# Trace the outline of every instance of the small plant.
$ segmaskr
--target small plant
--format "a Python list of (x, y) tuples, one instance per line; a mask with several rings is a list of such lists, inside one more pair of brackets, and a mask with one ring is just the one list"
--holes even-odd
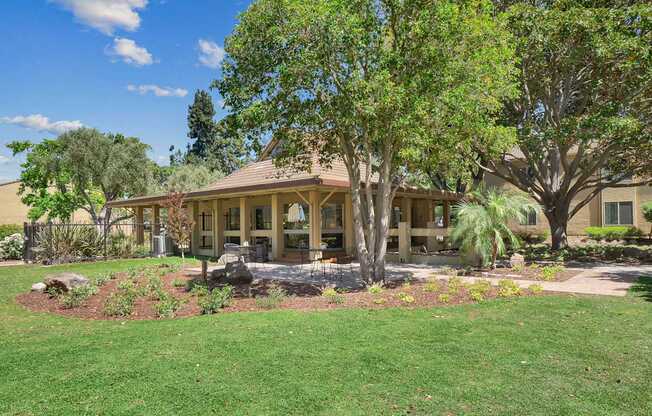
[(198, 287), (202, 287), (207, 290), (207, 284), (204, 280), (196, 279), (191, 279), (186, 282), (186, 291), (189, 292), (194, 293), (195, 288)]
[(374, 304), (376, 304), (380, 305), (385, 304), (387, 300), (384, 298), (375, 298), (373, 301)]
[(85, 285), (73, 288), (66, 293), (61, 295), (59, 298), (61, 303), (63, 307), (68, 309), (75, 308), (80, 306), (91, 296), (98, 292), (97, 286), (93, 285)]
[(481, 292), (475, 291), (470, 291), (469, 294), (470, 299), (476, 302), (481, 302), (484, 300), (484, 296)]
[(179, 288), (187, 286), (186, 285), (186, 280), (185, 280), (181, 278), (175, 278), (172, 282), (173, 287)]
[(209, 294), (208, 288), (206, 286), (200, 285), (194, 285), (190, 292), (193, 296), (199, 297), (198, 298), (206, 296)]
[(384, 289), (380, 283), (375, 283), (368, 287), (368, 293), (372, 294), (373, 295), (377, 295), (383, 292)]
[(112, 274), (102, 274), (100, 275), (95, 277), (94, 280), (95, 285), (99, 287), (103, 286), (108, 282), (113, 279), (113, 278)]
[(256, 297), (255, 302), (258, 307), (265, 309), (273, 309), (279, 307), (282, 302), (287, 298), (287, 293), (284, 289), (277, 285), (273, 285), (267, 292), (267, 296)]
[(454, 276), (449, 278), (448, 283), (448, 290), (449, 292), (454, 294), (459, 293), (461, 289), (465, 287), (465, 285), (463, 281), (460, 277)]
[(63, 291), (59, 288), (54, 286), (51, 286), (47, 288), (46, 292), (50, 298), (57, 298), (62, 295)]
[(207, 295), (199, 298), (198, 302), (203, 314), (212, 314), (218, 312), (220, 309), (229, 305), (233, 296), (233, 287), (229, 285), (226, 285), (219, 289), (214, 289)]
[(513, 265), (511, 269), (515, 272), (517, 273), (521, 273), (525, 270), (525, 266), (524, 263), (517, 263)]
[(104, 304), (104, 313), (109, 316), (129, 316), (133, 311), (135, 297), (133, 292), (123, 291), (111, 294), (106, 300)]
[(491, 284), (488, 280), (484, 279), (479, 279), (475, 281), (475, 282), (468, 286), (469, 293), (470, 292), (477, 292), (483, 295), (487, 294), (491, 289)]
[(450, 295), (446, 293), (443, 293), (438, 296), (438, 300), (443, 303), (449, 303), (451, 298), (450, 299)]
[(118, 283), (117, 287), (119, 290), (126, 291), (134, 291), (135, 289), (135, 285), (133, 281), (131, 280), (123, 280)]
[(559, 273), (563, 272), (565, 268), (561, 265), (555, 265), (553, 266), (545, 266), (540, 269), (540, 278), (545, 281), (551, 281), (555, 279)]
[(531, 284), (528, 288), (529, 291), (534, 294), (538, 294), (542, 292), (543, 291), (543, 287), (539, 284)]
[(167, 293), (163, 292), (159, 297), (159, 301), (154, 307), (155, 310), (160, 318), (173, 318), (181, 303), (178, 299), (171, 295)]
[(401, 293), (398, 294), (399, 301), (400, 299), (403, 303), (410, 304), (415, 302), (415, 298), (412, 296), (406, 293), (401, 292)]
[(148, 292), (153, 295), (156, 295), (163, 291), (163, 283), (160, 277), (156, 275), (150, 275), (148, 279), (148, 282), (146, 287)]
[(424, 289), (422, 289), (426, 292), (437, 292), (439, 289), (440, 288), (438, 282), (435, 280), (430, 280), (424, 285)]
[(447, 266), (441, 268), (441, 273), (451, 276), (457, 276), (458, 272), (458, 270)]
[(503, 297), (510, 297), (517, 296), (521, 294), (521, 289), (513, 280), (509, 279), (501, 279), (499, 282), (498, 296)]
[(411, 287), (411, 283), (410, 281), (406, 281), (402, 284), (402, 288), (406, 289), (410, 289)]
[(327, 302), (330, 304), (340, 304), (344, 302), (344, 297), (342, 294), (338, 293), (336, 289), (334, 288), (327, 288), (322, 291), (322, 297), (326, 298)]

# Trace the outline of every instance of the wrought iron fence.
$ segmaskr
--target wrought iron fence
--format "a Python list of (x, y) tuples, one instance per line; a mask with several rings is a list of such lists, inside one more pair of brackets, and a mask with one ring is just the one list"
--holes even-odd
[(145, 223), (141, 224), (131, 223), (118, 223), (108, 226), (92, 224), (38, 223), (24, 223), (24, 238), (23, 261), (28, 262), (39, 262), (47, 264), (87, 261), (102, 259), (159, 256), (177, 253), (178, 249), (165, 234), (165, 225)]

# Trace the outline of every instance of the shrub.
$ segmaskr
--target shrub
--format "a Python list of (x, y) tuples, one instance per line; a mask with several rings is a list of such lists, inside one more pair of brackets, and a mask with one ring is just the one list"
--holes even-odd
[(546, 241), (550, 233), (545, 232), (537, 233), (539, 232), (525, 231), (520, 231), (516, 233), (516, 234), (520, 240), (524, 243), (529, 244), (540, 244)]
[(543, 287), (539, 284), (530, 284), (532, 285), (528, 286), (528, 289), (531, 293), (536, 294), (540, 293), (543, 291)]
[[(652, 223), (652, 201), (648, 201), (642, 205), (642, 211), (644, 219), (648, 222)], [(652, 238), (652, 225), (650, 231), (650, 235)]]
[(565, 270), (564, 266), (560, 265), (555, 265), (553, 266), (545, 266), (540, 269), (540, 278), (545, 281), (551, 281), (555, 279), (559, 273)]
[(375, 283), (370, 286), (367, 288), (369, 294), (375, 295), (379, 294), (383, 292), (383, 288), (381, 284), (379, 283)]
[(623, 226), (607, 226), (603, 227), (588, 227), (584, 230), (589, 238), (597, 241), (608, 240), (606, 241), (619, 240), (623, 240), (629, 238), (635, 238), (640, 237), (643, 235), (642, 231), (635, 227)]
[(443, 303), (449, 303), (450, 301), (450, 295), (446, 293), (443, 293), (438, 296), (438, 300)]
[(522, 273), (525, 269), (525, 265), (522, 263), (516, 263), (511, 267), (512, 271), (516, 272), (517, 273)]
[(106, 283), (114, 278), (113, 274), (108, 273), (106, 274), (102, 274), (95, 277), (94, 280), (95, 285), (99, 287), (104, 286)]
[(104, 313), (109, 316), (128, 316), (132, 313), (136, 296), (133, 291), (121, 291), (113, 293), (105, 300), (104, 307)]
[(458, 270), (447, 266), (445, 266), (440, 269), (443, 274), (451, 276), (455, 276), (458, 274)]
[(37, 235), (35, 239), (37, 248), (36, 252), (39, 259), (54, 262), (63, 262), (78, 259), (96, 257), (103, 254), (104, 250), (104, 238), (95, 226), (83, 226), (55, 225), (48, 227), (44, 227)]
[(228, 306), (233, 296), (233, 287), (229, 285), (226, 285), (218, 290), (218, 288), (214, 289), (207, 295), (199, 298), (198, 302), (203, 314), (212, 314), (218, 312), (222, 308)]
[(448, 290), (449, 292), (454, 294), (459, 293), (459, 292), (465, 285), (463, 281), (460, 277), (454, 276), (448, 279)]
[(375, 304), (379, 304), (380, 305), (386, 303), (387, 300), (384, 298), (377, 298), (373, 300), (374, 305)]
[(336, 291), (336, 289), (332, 288), (327, 288), (322, 291), (322, 296), (326, 299), (328, 303), (333, 304), (340, 304), (344, 302), (344, 296)]
[(160, 318), (173, 318), (181, 303), (177, 298), (166, 292), (162, 292), (159, 296), (159, 302), (153, 306), (154, 308)]
[(186, 280), (184, 279), (179, 278), (175, 278), (172, 282), (173, 287), (179, 288), (181, 287), (185, 287), (186, 285)]
[(190, 291), (191, 294), (199, 298), (199, 297), (203, 297), (208, 295), (209, 293), (208, 289), (206, 286), (202, 285), (195, 285)]
[(509, 279), (501, 279), (499, 282), (498, 296), (503, 297), (510, 297), (517, 296), (521, 294), (521, 289), (513, 280)]
[(0, 260), (9, 260), (7, 259), (17, 260), (22, 258), (24, 241), (21, 234), (16, 233), (0, 239)]
[(7, 237), (14, 234), (18, 234), (23, 235), (24, 229), (22, 225), (14, 224), (3, 224), (1, 225), (0, 226), (0, 240), (2, 240)]
[(124, 291), (134, 291), (135, 289), (135, 285), (133, 281), (131, 280), (127, 280), (127, 279), (119, 282), (117, 286), (118, 289)]
[(88, 284), (88, 285), (80, 286), (73, 288), (66, 293), (60, 296), (59, 300), (64, 307), (69, 309), (78, 307), (82, 305), (88, 298), (98, 292), (97, 286)]
[(267, 296), (256, 297), (255, 302), (258, 307), (265, 309), (273, 309), (279, 307), (282, 302), (287, 298), (287, 292), (282, 288), (276, 285), (272, 285), (267, 292)]
[(481, 302), (484, 300), (484, 296), (481, 292), (475, 291), (473, 291), (469, 293), (469, 295), (470, 299), (477, 302)]
[(148, 282), (146, 287), (148, 292), (153, 295), (156, 295), (162, 292), (163, 287), (163, 283), (160, 277), (156, 275), (152, 275), (148, 277)]
[(400, 300), (404, 303), (410, 304), (415, 302), (415, 298), (409, 294), (403, 293), (402, 292), (398, 294), (399, 301)]
[(483, 279), (479, 279), (470, 285), (468, 287), (469, 292), (477, 292), (483, 295), (487, 294), (491, 289), (491, 283), (487, 280)]
[(62, 290), (59, 288), (55, 286), (51, 286), (46, 289), (46, 293), (48, 294), (50, 298), (57, 298), (63, 294)]
[(426, 292), (437, 292), (439, 289), (439, 285), (437, 281), (435, 280), (431, 280), (426, 283), (423, 290)]

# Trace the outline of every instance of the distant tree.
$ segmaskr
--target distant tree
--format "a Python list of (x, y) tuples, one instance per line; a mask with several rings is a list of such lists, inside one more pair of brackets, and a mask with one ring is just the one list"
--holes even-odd
[(508, 25), (515, 39), (519, 58), (520, 97), (506, 101), (506, 123), (517, 130), (517, 145), (499, 158), (486, 157), (486, 163), (479, 163), (486, 171), (501, 178), (531, 195), (542, 207), (550, 226), (553, 250), (567, 246), (567, 223), (603, 189), (637, 186), (652, 182), (652, 15), (652, 6), (649, 2), (568, 0), (564, 1), (500, 1), (500, 7), (507, 10)]
[(184, 248), (189, 246), (192, 234), (192, 229), (194, 225), (194, 221), (191, 217), (187, 209), (183, 206), (185, 193), (180, 192), (170, 192), (163, 203), (163, 207), (167, 209), (167, 213), (166, 232), (177, 245), (180, 249), (182, 258), (182, 265), (185, 260), (184, 253)]
[(188, 137), (194, 141), (190, 147), (188, 153), (204, 160), (215, 136), (215, 124), (214, 120), (215, 114), (212, 98), (208, 92), (203, 90), (197, 90), (194, 96), (194, 101), (188, 108), (188, 116), (187, 116), (189, 132)]
[(219, 171), (211, 171), (208, 167), (198, 164), (182, 164), (182, 165), (163, 167), (157, 166), (153, 169), (153, 180), (148, 189), (148, 194), (156, 194), (174, 192), (188, 192), (197, 190), (210, 184), (224, 176)]
[(510, 230), (509, 221), (516, 221), (523, 222), (527, 217), (528, 212), (539, 212), (541, 208), (523, 193), (514, 193), (504, 192), (494, 189), (480, 190), (469, 193), (470, 201), (461, 202), (457, 207), (457, 223), (451, 235), (452, 239), (460, 245), (462, 251), (468, 254), (479, 256), (483, 264), (495, 269), (497, 257), (504, 254), (506, 250), (505, 241), (509, 241), (513, 247), (517, 248), (520, 244), (519, 238)]
[(149, 181), (151, 163), (146, 154), (149, 147), (138, 139), (117, 134), (104, 134), (94, 129), (82, 128), (61, 135), (55, 139), (46, 139), (39, 143), (31, 143), (27, 141), (16, 141), (7, 145), (15, 154), (26, 153), (26, 161), (22, 164), (20, 193), (24, 203), (30, 207), (29, 218), (35, 221), (45, 216), (50, 219), (68, 220), (76, 210), (81, 209), (87, 212), (95, 224), (109, 225), (130, 217), (129, 213), (113, 217), (113, 209), (106, 204), (120, 198), (143, 194)]
[[(512, 94), (512, 50), (500, 20), (494, 17), (489, 1), (379, 0), (256, 0), (241, 16), (240, 22), (224, 44), (228, 55), (223, 62), (222, 77), (213, 84), (223, 96), (235, 126), (247, 137), (276, 138), (280, 143), (275, 160), (276, 165), (309, 170), (316, 155), (323, 166), (328, 166), (337, 158), (345, 164), (350, 179), (355, 243), (363, 280), (367, 282), (383, 280), (385, 276), (385, 259), (391, 201), (409, 173), (425, 161), (433, 164), (470, 148), (473, 140), (503, 143), (505, 129), (495, 128), (494, 120), (501, 107), (501, 100)], [(378, 178), (372, 188), (372, 177)]]
[[(644, 203), (642, 207), (642, 212), (644, 217), (647, 222), (652, 223), (652, 201), (647, 201), (649, 202)], [(651, 225), (650, 234), (649, 233), (651, 239), (652, 237), (652, 227)]]

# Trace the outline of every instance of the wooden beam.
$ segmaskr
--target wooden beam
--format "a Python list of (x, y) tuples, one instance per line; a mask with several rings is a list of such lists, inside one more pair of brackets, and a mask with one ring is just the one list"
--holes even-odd
[(310, 205), (310, 201), (302, 195), (299, 191), (295, 190), (294, 191), (306, 204)]
[(323, 206), (332, 196), (332, 195), (337, 191), (333, 190), (320, 202), (320, 207), (324, 207)]

